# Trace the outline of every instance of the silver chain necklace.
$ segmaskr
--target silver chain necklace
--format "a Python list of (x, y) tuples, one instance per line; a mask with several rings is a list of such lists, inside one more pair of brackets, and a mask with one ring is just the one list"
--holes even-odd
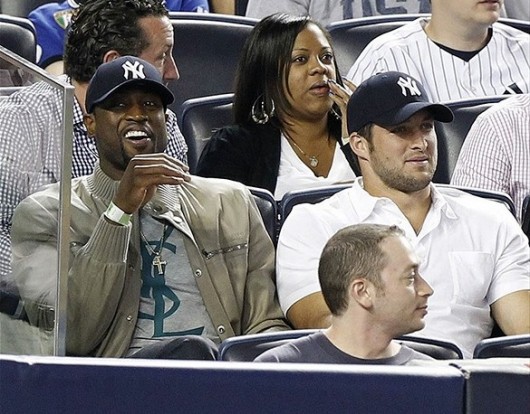
[(150, 244), (140, 229), (140, 235), (148, 252), (149, 252), (152, 257), (152, 264), (153, 270), (156, 266), (158, 275), (165, 275), (165, 267), (168, 263), (162, 259), (162, 250), (166, 237), (166, 233), (168, 226), (166, 223), (164, 226), (163, 233), (158, 246), (158, 251), (152, 248)]
[[(319, 163), (319, 159), (317, 158), (322, 154), (314, 155), (309, 155), (304, 151), (302, 149), (287, 133), (288, 132), (284, 131), (283, 132), (288, 141), (293, 144), (298, 151), (304, 156), (309, 159), (309, 163), (311, 168), (315, 168), (317, 167)], [(328, 143), (329, 141), (329, 132), (328, 134)]]

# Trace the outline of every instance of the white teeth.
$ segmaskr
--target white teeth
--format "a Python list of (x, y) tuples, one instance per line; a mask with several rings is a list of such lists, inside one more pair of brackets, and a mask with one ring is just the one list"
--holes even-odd
[(125, 134), (125, 138), (137, 138), (142, 137), (140, 138), (147, 137), (147, 135), (145, 132), (141, 131), (130, 131)]

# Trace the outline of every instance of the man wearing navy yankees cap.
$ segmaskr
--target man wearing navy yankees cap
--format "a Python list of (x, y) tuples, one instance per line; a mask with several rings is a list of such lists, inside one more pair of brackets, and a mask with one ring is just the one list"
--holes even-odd
[[(450, 122), (454, 116), (446, 106), (430, 101), (422, 85), (407, 73), (387, 72), (374, 76), (361, 83), (349, 99), (347, 120), (351, 147), (358, 160), (362, 174), (351, 187), (316, 205), (302, 205), (295, 207), (282, 227), (277, 249), (277, 282), (280, 304), (295, 328), (329, 327), (330, 314), (321, 294), (317, 275), (318, 261), (326, 241), (338, 230), (355, 223), (375, 223), (400, 226), (422, 258), (419, 272), (434, 290), (425, 319), (425, 328), (415, 334), (457, 343), (466, 357), (470, 358), (477, 343), (490, 335), (495, 320), (505, 334), (530, 333), (530, 250), (526, 238), (517, 222), (504, 206), (454, 189), (437, 188), (431, 183), (437, 163), (437, 139), (434, 127), (435, 122)], [(417, 277), (412, 273), (403, 279), (409, 289), (416, 289)]]
[[(243, 185), (225, 180), (191, 177), (182, 163), (163, 153), (167, 143), (164, 108), (174, 100), (155, 67), (140, 58), (125, 56), (99, 66), (87, 89), (85, 123), (98, 148), (99, 162), (93, 174), (72, 180), (66, 351), (68, 355), (147, 358), (212, 359), (216, 353), (216, 344), (231, 336), (274, 330), (289, 329), (277, 302), (274, 283), (274, 249), (251, 194)], [(59, 184), (54, 184), (26, 198), (15, 210), (12, 236), (13, 244), (13, 271), (31, 323), (44, 328), (53, 317), (55, 294), (56, 263), (47, 258), (57, 254), (57, 225), (53, 219), (58, 217)]]

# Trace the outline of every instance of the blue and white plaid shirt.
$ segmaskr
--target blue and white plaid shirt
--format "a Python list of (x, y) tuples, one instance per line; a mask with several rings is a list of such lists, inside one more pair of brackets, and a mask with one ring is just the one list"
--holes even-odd
[[(39, 82), (15, 93), (5, 100), (0, 101), (0, 282), (10, 275), (10, 231), (13, 212), (18, 203), (44, 185), (59, 181), (61, 177), (61, 146), (60, 142), (62, 119), (62, 103), (60, 91), (43, 82)], [(73, 144), (72, 177), (76, 177), (91, 174), (98, 158), (94, 140), (89, 136), (83, 121), (83, 112), (78, 102), (74, 98), (73, 119)], [(165, 152), (187, 164), (187, 145), (178, 127), (176, 115), (168, 109), (168, 145)], [(65, 75), (63, 80), (70, 81)]]

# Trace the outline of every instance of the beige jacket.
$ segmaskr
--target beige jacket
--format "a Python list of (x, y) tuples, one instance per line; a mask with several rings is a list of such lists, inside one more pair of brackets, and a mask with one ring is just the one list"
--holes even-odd
[[(143, 209), (151, 215), (165, 219), (186, 234), (185, 244), (190, 263), (207, 310), (221, 340), (233, 336), (276, 330), (289, 329), (277, 301), (274, 279), (274, 248), (267, 234), (252, 196), (244, 186), (227, 180), (209, 179), (193, 176), (191, 182), (178, 186), (160, 186), (154, 198)], [(118, 226), (108, 223), (102, 215), (117, 190), (118, 182), (113, 181), (97, 167), (93, 175), (72, 180), (70, 251), (70, 266), (68, 284), (68, 321), (66, 350), (68, 355), (119, 357), (127, 353), (137, 320), (141, 282), (140, 236), (136, 216), (128, 226)], [(24, 200), (15, 210), (12, 232), (13, 256), (13, 270), (21, 295), (26, 303), (53, 305), (55, 300), (59, 186), (54, 184)], [(33, 324), (42, 325), (49, 324), (49, 318), (37, 304), (26, 309)]]

